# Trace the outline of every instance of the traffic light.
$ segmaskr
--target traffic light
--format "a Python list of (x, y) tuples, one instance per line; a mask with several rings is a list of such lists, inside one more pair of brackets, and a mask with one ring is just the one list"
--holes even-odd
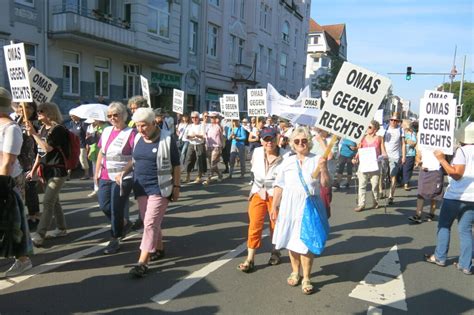
[(406, 80), (411, 80), (411, 77), (413, 73), (412, 71), (412, 67), (410, 66), (408, 66), (406, 72)]

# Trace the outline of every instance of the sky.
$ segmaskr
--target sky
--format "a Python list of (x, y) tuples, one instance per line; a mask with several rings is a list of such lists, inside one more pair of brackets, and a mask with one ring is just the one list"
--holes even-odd
[[(407, 66), (412, 66), (412, 72), (449, 73), (453, 64), (455, 47), (457, 47), (456, 59), (455, 63), (458, 73), (455, 80), (460, 81), (464, 58), (466, 54), (466, 64), (465, 81), (473, 82), (474, 38), (474, 1), (469, 0), (311, 0), (311, 16), (319, 25), (346, 24), (348, 55), (348, 61), (352, 63), (391, 78), (394, 94), (411, 101), (411, 110), (417, 114), (420, 97), (422, 98), (425, 90), (432, 90), (443, 83), (443, 75), (430, 76), (413, 74), (411, 81), (407, 81), (404, 75), (389, 75), (388, 73), (406, 72)], [(444, 81), (449, 82), (450, 78), (446, 75)]]

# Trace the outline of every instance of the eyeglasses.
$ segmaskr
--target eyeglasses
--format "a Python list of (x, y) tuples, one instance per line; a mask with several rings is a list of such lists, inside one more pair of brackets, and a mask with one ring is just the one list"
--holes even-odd
[(390, 121), (399, 121), (396, 119), (390, 119)]
[(294, 139), (293, 142), (297, 145), (301, 144), (300, 143), (300, 141), (302, 145), (304, 145), (308, 144), (308, 139), (304, 138), (302, 139)]
[(113, 114), (109, 114), (108, 113), (107, 118), (109, 118), (109, 119), (113, 117), (116, 118), (120, 115), (116, 113)]
[(368, 126), (368, 129), (373, 129), (373, 127), (372, 126)]

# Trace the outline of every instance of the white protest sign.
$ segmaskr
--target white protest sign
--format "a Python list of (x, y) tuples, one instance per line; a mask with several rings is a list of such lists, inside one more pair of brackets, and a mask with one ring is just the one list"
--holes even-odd
[(452, 93), (436, 91), (429, 90), (425, 90), (424, 97), (426, 99), (434, 99), (432, 98), (439, 99), (452, 99), (454, 98), (454, 94)]
[(224, 102), (223, 97), (220, 97), (219, 100), (220, 107), (220, 111), (222, 114), (223, 115), (224, 106)]
[(29, 75), (33, 100), (37, 104), (39, 104), (52, 101), (54, 94), (58, 87), (55, 83), (42, 73), (38, 70), (36, 68), (32, 67), (29, 72)]
[[(456, 109), (456, 99), (445, 98), (442, 94), (440, 98), (425, 98), (420, 100), (420, 103), (418, 143), (420, 149), (425, 149), (430, 151), (439, 150), (448, 155), (453, 154), (454, 142), (454, 136)], [(430, 96), (439, 96), (434, 94), (433, 94)]]
[(308, 109), (318, 109), (318, 111), (321, 107), (321, 99), (315, 98), (303, 98), (302, 103), (302, 107)]
[(422, 162), (422, 167), (427, 169), (430, 171), (439, 170), (440, 166), (440, 164), (439, 162), (432, 151), (424, 150), (422, 148), (421, 152)]
[(375, 147), (367, 147), (365, 148), (360, 148), (358, 149), (359, 159), (359, 171), (363, 173), (378, 171), (379, 169), (377, 160), (376, 149)]
[(266, 102), (267, 96), (266, 89), (248, 89), (247, 92), (247, 101), (248, 115), (249, 117), (254, 116), (268, 116), (267, 113), (267, 107)]
[(344, 62), (326, 101), (316, 126), (333, 134), (341, 137), (345, 137), (355, 142), (359, 142), (364, 134), (385, 96), (391, 84), (390, 80), (373, 72), (346, 62)]
[(377, 121), (381, 126), (383, 123), (383, 116), (384, 112), (383, 109), (378, 109), (380, 110), (377, 110), (375, 114), (373, 119)]
[(147, 78), (146, 78), (142, 75), (140, 75), (141, 86), (142, 92), (143, 97), (147, 100), (148, 106), (148, 107), (152, 107), (151, 104), (150, 94), (149, 90), (149, 86)]
[(221, 103), (221, 111), (225, 119), (234, 120), (238, 120), (240, 119), (239, 114), (239, 107), (238, 94), (224, 94), (223, 97), (223, 103)]
[(184, 91), (176, 89), (173, 89), (173, 112), (180, 113), (178, 114), (183, 114), (184, 106), (183, 107), (184, 101)]
[(12, 101), (17, 102), (32, 102), (33, 100), (28, 72), (27, 62), (23, 42), (18, 44), (13, 44), (4, 46), (4, 53), (5, 57), (7, 74), (9, 79), (12, 97)]

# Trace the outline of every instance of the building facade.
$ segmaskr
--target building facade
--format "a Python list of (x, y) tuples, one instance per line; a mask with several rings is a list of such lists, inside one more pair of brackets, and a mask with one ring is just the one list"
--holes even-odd
[[(0, 43), (4, 45), (12, 41), (25, 43), (29, 62), (59, 85), (53, 101), (59, 104), (64, 113), (79, 103), (93, 103), (103, 98), (107, 103), (116, 100), (125, 102), (133, 95), (141, 94), (140, 74), (149, 80), (152, 106), (171, 109), (172, 88), (185, 90), (187, 110), (219, 110), (219, 97), (226, 93), (239, 93), (241, 111), (246, 110), (246, 88), (266, 87), (269, 82), (283, 93), (295, 97), (304, 86), (306, 43), (310, 9), (310, 0), (91, 0), (7, 0), (7, 9), (0, 12)], [(8, 80), (5, 73), (0, 82), (4, 86), (8, 86)], [(3, 50), (0, 62), (4, 65)]]

